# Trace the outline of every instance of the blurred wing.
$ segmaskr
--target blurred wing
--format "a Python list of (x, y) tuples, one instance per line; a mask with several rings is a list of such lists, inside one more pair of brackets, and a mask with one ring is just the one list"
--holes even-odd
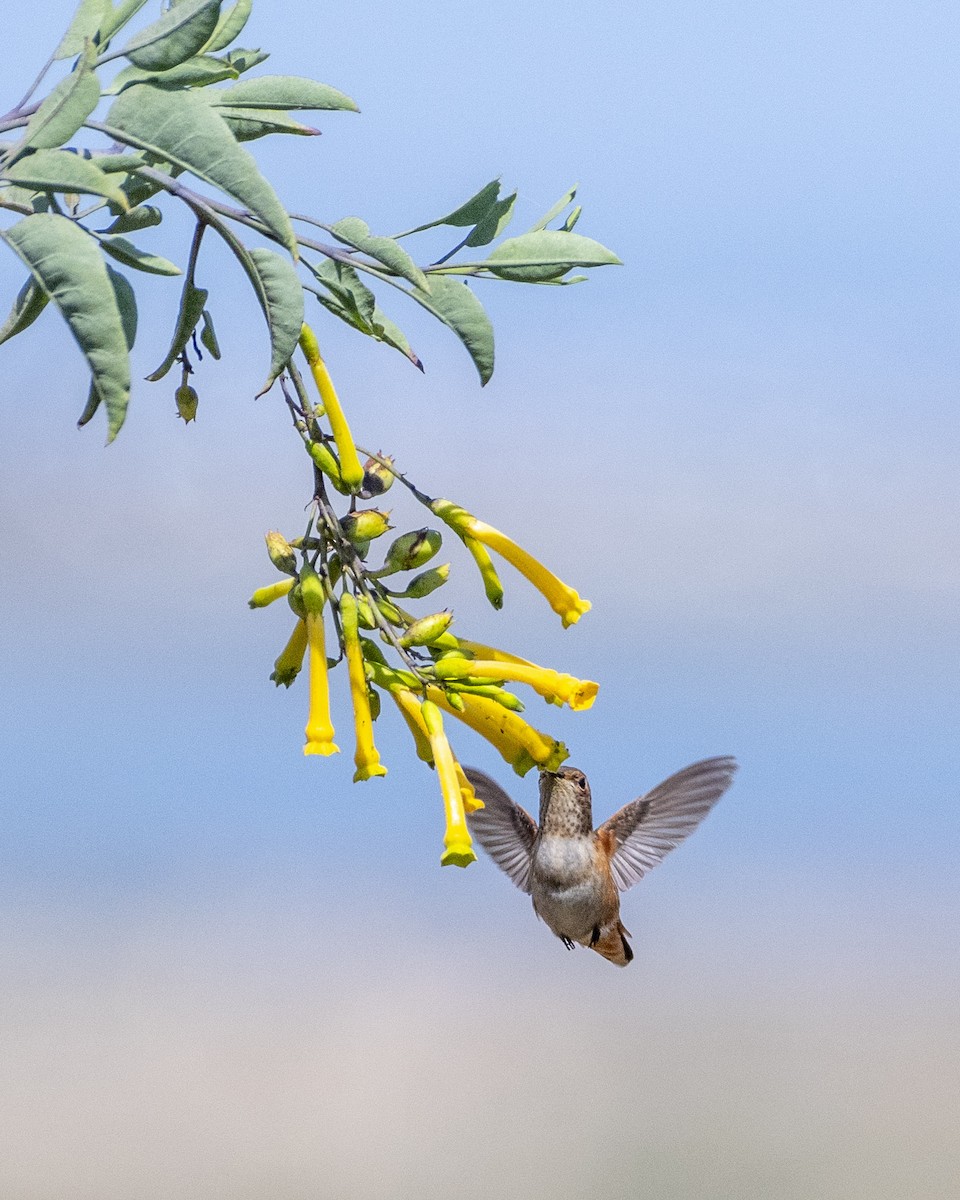
[(471, 768), (464, 768), (465, 774), (485, 807), (467, 815), (467, 820), (471, 832), (494, 861), (522, 891), (529, 893), (533, 845), (538, 831), (537, 825), (525, 810), (513, 802), (507, 793), (493, 780), (483, 773)]
[(673, 775), (646, 795), (625, 806), (598, 828), (598, 836), (611, 853), (611, 869), (617, 887), (622, 891), (633, 886), (694, 830), (731, 783), (737, 764), (733, 757), (718, 757), (696, 763)]

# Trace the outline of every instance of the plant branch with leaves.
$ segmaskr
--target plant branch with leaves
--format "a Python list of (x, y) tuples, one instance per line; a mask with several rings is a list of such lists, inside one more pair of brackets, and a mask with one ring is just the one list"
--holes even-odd
[[(544, 669), (499, 649), (454, 635), (450, 609), (417, 616), (400, 605), (425, 599), (447, 584), (451, 565), (429, 566), (442, 545), (442, 531), (424, 524), (395, 537), (377, 567), (370, 555), (393, 525), (379, 498), (396, 482), (465, 546), (477, 565), (486, 597), (499, 609), (504, 595), (490, 551), (511, 563), (540, 590), (568, 627), (590, 606), (510, 538), (449, 500), (433, 499), (401, 473), (390, 457), (358, 450), (312, 328), (305, 322), (305, 300), (423, 367), (402, 330), (381, 308), (378, 291), (400, 292), (450, 328), (468, 352), (484, 385), (494, 372), (494, 330), (468, 279), (560, 286), (580, 281), (571, 271), (619, 262), (602, 244), (573, 231), (582, 213), (571, 188), (530, 230), (504, 238), (517, 199), (494, 180), (453, 211), (388, 237), (374, 234), (360, 216), (331, 220), (288, 211), (244, 144), (273, 134), (309, 137), (320, 131), (290, 116), (303, 111), (357, 111), (351, 98), (330, 85), (287, 75), (247, 75), (269, 56), (234, 46), (251, 13), (252, 0), (176, 0), (132, 35), (127, 30), (147, 0), (82, 0), (63, 39), (27, 94), (0, 121), (0, 238), (27, 269), (27, 277), (0, 332), (0, 345), (31, 326), (51, 301), (68, 325), (90, 369), (90, 387), (80, 426), (104, 410), (109, 442), (123, 427), (131, 395), (130, 353), (139, 331), (135, 280), (140, 273), (183, 278), (170, 344), (147, 380), (159, 381), (178, 366), (177, 408), (185, 422), (195, 419), (199, 401), (191, 381), (202, 346), (214, 361), (220, 358), (209, 291), (195, 282), (206, 237), (220, 238), (240, 266), (264, 316), (270, 360), (257, 396), (275, 388), (312, 463), (309, 526), (298, 538), (268, 534), (268, 552), (283, 578), (253, 595), (253, 608), (286, 597), (295, 617), (294, 631), (275, 665), (273, 680), (289, 687), (307, 659), (310, 683), (305, 753), (334, 754), (327, 672), (344, 663), (354, 712), (356, 780), (384, 775), (372, 732), (386, 694), (410, 729), (417, 755), (437, 770), (448, 820), (442, 862), (464, 865), (474, 858), (464, 814), (478, 803), (447, 741), (443, 716), (457, 718), (484, 735), (520, 774), (534, 766), (553, 770), (567, 756), (564, 745), (525, 722), (510, 681), (530, 686), (546, 700), (581, 710), (592, 704), (597, 685)], [(142, 245), (139, 238), (164, 220), (164, 202), (185, 206), (195, 224), (184, 269)], [(408, 247), (421, 232), (455, 230), (455, 244), (433, 261), (418, 263)], [(69, 68), (42, 100), (33, 99), (51, 68)], [(205, 193), (204, 184), (228, 196), (229, 204)], [(298, 348), (313, 392), (295, 363)]]

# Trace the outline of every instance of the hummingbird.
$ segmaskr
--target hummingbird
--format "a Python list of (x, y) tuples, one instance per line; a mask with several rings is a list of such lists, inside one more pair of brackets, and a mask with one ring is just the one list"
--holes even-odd
[(623, 808), (594, 830), (590, 787), (584, 772), (572, 767), (540, 772), (539, 824), (486, 774), (468, 767), (464, 771), (484, 807), (467, 815), (470, 830), (483, 848), (519, 889), (531, 895), (534, 910), (569, 950), (578, 944), (591, 948), (618, 966), (624, 967), (635, 957), (627, 938), (631, 936), (621, 922), (619, 893), (633, 886), (697, 827), (731, 782), (737, 765), (733, 757), (715, 757), (689, 765)]

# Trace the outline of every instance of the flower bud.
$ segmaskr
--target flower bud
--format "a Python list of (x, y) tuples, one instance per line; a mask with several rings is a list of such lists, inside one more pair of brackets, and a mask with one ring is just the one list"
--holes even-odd
[(358, 623), (361, 628), (368, 630), (372, 630), (376, 628), (376, 623), (370, 603), (364, 596), (357, 599), (357, 609)]
[[(363, 498), (368, 499), (386, 492), (392, 485), (394, 481), (394, 473), (381, 462), (373, 458), (368, 458), (364, 465), (364, 472), (362, 489), (359, 494)], [(383, 461), (393, 464), (394, 459), (388, 456)]]
[(306, 625), (303, 620), (299, 620), (287, 644), (275, 662), (273, 672), (269, 677), (278, 687), (282, 685), (289, 688), (301, 670), (308, 640)]
[(316, 467), (329, 479), (336, 490), (342, 494), (349, 494), (350, 489), (344, 484), (339, 463), (332, 451), (323, 443), (318, 441), (310, 441), (306, 445), (309, 454)]
[(368, 690), (368, 701), (371, 718), (374, 722), (379, 718), (381, 711), (381, 699), (379, 691), (371, 687)]
[(424, 598), (429, 595), (447, 582), (450, 571), (450, 564), (448, 563), (428, 570), (414, 577), (401, 594), (404, 598), (412, 598), (417, 599)]
[(198, 394), (192, 386), (184, 384), (177, 388), (175, 395), (178, 414), (185, 422), (195, 421), (198, 405)]
[(353, 545), (358, 547), (387, 532), (391, 527), (389, 523), (389, 513), (374, 509), (360, 510), (346, 514), (340, 521), (340, 526), (344, 534)]
[(304, 619), (306, 615), (306, 609), (303, 602), (302, 592), (299, 582), (289, 592), (287, 596), (289, 606), (292, 612), (301, 619)]
[(401, 645), (405, 647), (430, 645), (443, 635), (449, 627), (453, 619), (453, 613), (449, 609), (444, 611), (426, 616), (414, 621), (398, 639)]
[(298, 571), (295, 554), (289, 542), (278, 531), (270, 531), (265, 536), (268, 554), (272, 562), (277, 569), (289, 575), (296, 575)]
[(300, 573), (300, 591), (304, 608), (308, 614), (318, 615), (322, 612), (326, 597), (322, 582), (319, 576), (311, 566), (305, 564)]
[(257, 589), (248, 601), (248, 605), (252, 609), (265, 607), (291, 592), (294, 586), (295, 580), (282, 580), (270, 585)]
[(402, 535), (395, 540), (388, 549), (383, 570), (384, 574), (415, 569), (427, 563), (438, 551), (442, 542), (441, 534), (436, 530), (424, 528)]

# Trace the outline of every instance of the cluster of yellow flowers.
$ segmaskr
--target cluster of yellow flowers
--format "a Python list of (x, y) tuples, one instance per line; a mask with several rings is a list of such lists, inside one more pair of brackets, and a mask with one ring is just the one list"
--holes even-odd
[[(356, 782), (386, 774), (374, 741), (373, 726), (380, 713), (382, 692), (391, 698), (409, 729), (419, 758), (437, 770), (447, 820), (441, 864), (465, 866), (476, 859), (464, 814), (481, 806), (448, 742), (443, 715), (458, 719), (488, 740), (519, 775), (535, 767), (554, 771), (568, 755), (564, 744), (530, 725), (520, 715), (524, 704), (503, 685), (513, 681), (529, 686), (549, 703), (584, 711), (593, 704), (599, 685), (542, 667), (491, 646), (456, 636), (449, 630), (453, 615), (448, 609), (417, 618), (400, 607), (399, 600), (424, 598), (447, 582), (450, 564), (423, 570), (398, 591), (383, 581), (425, 566), (439, 551), (443, 537), (437, 529), (420, 528), (396, 537), (378, 568), (368, 565), (371, 544), (390, 529), (389, 514), (377, 508), (359, 508), (356, 501), (384, 494), (397, 479), (463, 542), (479, 568), (486, 596), (500, 609), (504, 593), (489, 550), (513, 565), (542, 593), (567, 628), (591, 605), (511, 539), (449, 500), (429, 498), (396, 470), (391, 459), (374, 454), (362, 463), (312, 331), (304, 325), (300, 344), (321, 400), (311, 404), (298, 371), (291, 363), (283, 385), (294, 423), (314, 464), (315, 490), (310, 521), (304, 536), (289, 541), (276, 531), (267, 535), (268, 554), (285, 579), (254, 592), (249, 606), (261, 608), (285, 596), (297, 619), (270, 678), (288, 687), (308, 661), (309, 707), (304, 754), (324, 756), (339, 752), (330, 713), (328, 670), (345, 659), (354, 714)], [(328, 488), (350, 498), (349, 511), (339, 518), (330, 503)], [(328, 613), (337, 636), (337, 655), (328, 657), (324, 614)], [(401, 665), (391, 665), (383, 650), (394, 651)]]

